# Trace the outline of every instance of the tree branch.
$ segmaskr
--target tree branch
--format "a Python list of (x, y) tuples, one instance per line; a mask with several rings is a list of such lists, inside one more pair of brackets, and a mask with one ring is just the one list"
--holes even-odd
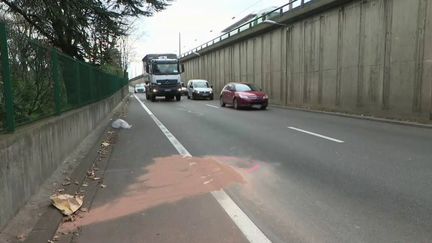
[(10, 1), (6, 0), (0, 0), (7, 5), (10, 9), (19, 14), (28, 22), (33, 26), (44, 36), (50, 40), (50, 41), (55, 42), (55, 39), (47, 32), (36, 23), (32, 18), (20, 8), (16, 5)]

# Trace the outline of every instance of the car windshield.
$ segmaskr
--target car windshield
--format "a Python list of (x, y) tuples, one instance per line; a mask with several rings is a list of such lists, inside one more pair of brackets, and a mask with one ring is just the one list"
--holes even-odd
[(157, 64), (153, 64), (153, 74), (159, 75), (174, 74), (179, 74), (178, 66), (177, 63), (155, 63)]
[(208, 82), (194, 82), (193, 87), (196, 88), (208, 88), (209, 86)]
[(258, 91), (258, 90), (254, 85), (250, 84), (235, 84), (235, 90), (241, 92), (254, 91)]

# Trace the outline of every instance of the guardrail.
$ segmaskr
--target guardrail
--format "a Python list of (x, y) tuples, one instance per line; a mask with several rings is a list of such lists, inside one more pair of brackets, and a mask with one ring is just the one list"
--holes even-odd
[(107, 72), (94, 65), (74, 59), (62, 53), (55, 48), (50, 46), (42, 40), (36, 40), (26, 35), (19, 29), (14, 29), (12, 25), (0, 22), (0, 127), (0, 131), (13, 132), (17, 126), (27, 124), (51, 116), (59, 115), (64, 112), (84, 106), (88, 104), (102, 100), (112, 95), (123, 87), (128, 84), (127, 72), (118, 71), (116, 75)]
[(229, 38), (241, 32), (252, 28), (268, 19), (269, 19), (281, 16), (286, 13), (292, 10), (297, 8), (302, 7), (306, 4), (313, 1), (319, 1), (317, 0), (292, 0), (287, 3), (273, 10), (255, 18), (252, 20), (245, 23), (241, 25), (235, 29), (221, 35), (182, 54), (181, 57), (183, 57), (194, 54), (198, 54), (198, 51), (217, 43), (221, 41)]

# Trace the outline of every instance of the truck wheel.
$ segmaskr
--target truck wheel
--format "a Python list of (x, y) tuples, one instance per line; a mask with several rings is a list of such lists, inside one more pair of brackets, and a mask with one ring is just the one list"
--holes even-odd
[(180, 101), (181, 99), (181, 95), (177, 95), (176, 97), (176, 101)]

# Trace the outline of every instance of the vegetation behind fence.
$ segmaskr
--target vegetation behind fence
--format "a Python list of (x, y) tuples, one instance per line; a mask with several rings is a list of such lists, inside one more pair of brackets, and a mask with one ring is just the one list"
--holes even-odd
[(12, 28), (8, 28), (7, 24), (0, 22), (0, 125), (0, 131), (14, 131), (15, 127), (54, 115), (59, 115), (63, 112), (83, 106), (109, 97), (128, 83), (127, 72), (117, 75), (104, 71), (96, 66), (72, 58), (64, 54), (40, 40), (35, 40), (27, 34)]

